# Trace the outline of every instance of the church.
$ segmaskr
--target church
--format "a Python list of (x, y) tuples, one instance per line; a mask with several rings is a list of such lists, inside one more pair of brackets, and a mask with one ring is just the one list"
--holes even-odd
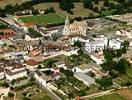
[(81, 22), (75, 21), (71, 24), (70, 23), (69, 18), (68, 20), (68, 15), (65, 21), (65, 24), (63, 32), (63, 35), (67, 36), (74, 35), (81, 35), (86, 36), (87, 26), (87, 22), (85, 21), (79, 21)]

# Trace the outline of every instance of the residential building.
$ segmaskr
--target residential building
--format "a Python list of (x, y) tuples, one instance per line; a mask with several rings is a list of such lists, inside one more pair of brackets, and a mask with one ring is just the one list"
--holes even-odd
[(79, 72), (77, 73), (76, 74), (75, 72), (74, 77), (76, 77), (78, 80), (83, 81), (84, 84), (88, 86), (93, 85), (91, 84), (95, 84), (95, 79), (86, 74)]
[(45, 75), (44, 73), (38, 70), (37, 69), (34, 73), (34, 76), (35, 78), (39, 83), (45, 87), (47, 87), (47, 84), (52, 81), (53, 81), (53, 78), (50, 76)]
[(39, 63), (32, 59), (28, 59), (30, 60), (27, 60), (25, 66), (26, 64), (27, 69), (32, 70), (36, 70), (34, 69), (38, 68)]
[(115, 49), (120, 49), (121, 47), (121, 41), (113, 39), (109, 40), (109, 47)]
[(12, 81), (14, 79), (16, 79), (22, 77), (27, 76), (27, 71), (25, 67), (26, 66), (24, 66), (21, 64), (17, 62), (11, 62), (5, 65), (5, 76), (7, 80)]

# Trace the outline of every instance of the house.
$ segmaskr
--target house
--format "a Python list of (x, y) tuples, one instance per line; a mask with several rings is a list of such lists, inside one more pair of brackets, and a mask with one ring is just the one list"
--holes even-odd
[(27, 69), (32, 70), (36, 69), (37, 68), (38, 68), (39, 63), (32, 59), (28, 59), (30, 60), (27, 60), (25, 66), (26, 64)]
[(113, 39), (109, 40), (109, 47), (115, 49), (120, 49), (121, 47), (121, 41)]
[(88, 64), (84, 64), (77, 66), (73, 68), (72, 69), (73, 72), (76, 73), (81, 72), (82, 73), (86, 73), (92, 70), (89, 66)]
[(95, 79), (86, 74), (79, 72), (77, 73), (76, 74), (75, 72), (74, 77), (76, 77), (78, 80), (83, 81), (84, 84), (88, 86), (93, 85), (91, 84), (95, 84)]
[(90, 56), (93, 61), (97, 63), (95, 64), (99, 64), (98, 65), (103, 63), (105, 59), (104, 58), (103, 51), (100, 51), (100, 52), (92, 54)]
[(64, 68), (66, 71), (67, 68), (64, 61), (59, 61), (55, 63), (55, 66), (58, 68)]
[(45, 75), (42, 71), (38, 70), (37, 69), (34, 73), (34, 77), (39, 83), (45, 87), (47, 87), (47, 85), (48, 83), (53, 81), (53, 78), (50, 76)]
[(73, 47), (74, 48), (70, 48), (63, 51), (63, 54), (66, 56), (70, 56), (74, 54), (77, 55), (78, 54), (78, 50), (80, 49), (77, 49)]
[(16, 32), (12, 29), (0, 29), (0, 39), (4, 39), (3, 38), (7, 39), (16, 35)]
[(22, 65), (22, 64), (15, 61), (11, 61), (12, 62), (8, 62), (6, 65), (5, 63), (5, 76), (7, 80), (12, 81), (14, 79), (16, 79), (22, 77), (27, 76), (27, 71), (25, 67), (25, 66)]

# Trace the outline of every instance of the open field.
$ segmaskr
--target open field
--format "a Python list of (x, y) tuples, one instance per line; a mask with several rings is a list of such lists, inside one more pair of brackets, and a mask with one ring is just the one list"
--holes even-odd
[(29, 0), (0, 0), (0, 7), (2, 7), (2, 8), (7, 5), (10, 4), (12, 4), (13, 5), (18, 3), (19, 4), (26, 1), (31, 1)]
[(118, 94), (122, 96), (127, 100), (132, 100), (132, 88), (128, 89), (126, 89), (120, 90), (118, 92)]
[(64, 22), (64, 18), (61, 17), (55, 13), (51, 13), (53, 14), (42, 15), (38, 16), (32, 16), (20, 17), (20, 20), (24, 22), (24, 23), (28, 23), (39, 24), (50, 24), (63, 23)]
[(123, 85), (128, 82), (132, 82), (132, 68), (128, 68), (126, 74), (119, 76), (118, 78), (114, 79), (114, 83), (115, 82), (120, 85)]
[(74, 3), (75, 5), (75, 7), (72, 11), (75, 13), (72, 15), (68, 14), (67, 12), (62, 10), (59, 8), (59, 4), (57, 3), (42, 3), (35, 5), (34, 8), (39, 9), (46, 9), (52, 7), (54, 8), (56, 12), (64, 17), (68, 16), (67, 15), (71, 18), (78, 17), (78, 16), (87, 17), (90, 15), (98, 15), (98, 14), (88, 9), (86, 9), (84, 8), (82, 3)]
[[(16, 96), (16, 100), (29, 100), (24, 98), (29, 98), (31, 100), (52, 100), (45, 91), (41, 89), (38, 85), (32, 85), (34, 86), (24, 88), (20, 90), (16, 91), (11, 91), (14, 92), (16, 94), (15, 98)], [(7, 98), (5, 99), (7, 100), (13, 100), (13, 99), (9, 97)]]
[(98, 97), (91, 99), (92, 100), (127, 100), (123, 98), (123, 97), (116, 93), (111, 93), (113, 94), (110, 94)]

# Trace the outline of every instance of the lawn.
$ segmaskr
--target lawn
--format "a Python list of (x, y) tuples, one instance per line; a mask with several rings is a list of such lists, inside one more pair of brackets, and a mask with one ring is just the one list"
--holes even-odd
[(42, 15), (36, 16), (28, 16), (20, 17), (19, 19), (25, 23), (29, 23), (40, 24), (52, 24), (63, 23), (65, 19), (61, 17), (55, 13), (51, 13), (53, 14)]
[(91, 99), (92, 100), (126, 100), (118, 94), (116, 93), (112, 93), (114, 94), (110, 94), (98, 97)]

